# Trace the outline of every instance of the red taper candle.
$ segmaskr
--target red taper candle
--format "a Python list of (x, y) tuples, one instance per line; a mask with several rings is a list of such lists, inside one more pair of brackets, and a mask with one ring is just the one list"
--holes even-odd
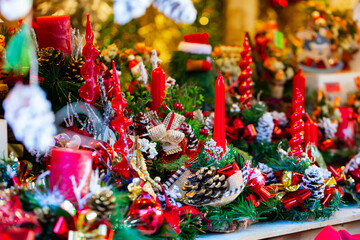
[(151, 94), (152, 100), (150, 108), (155, 111), (158, 112), (161, 105), (165, 96), (165, 91), (166, 73), (158, 64), (158, 67), (153, 70), (152, 69), (151, 78)]
[(222, 147), (225, 152), (226, 150), (226, 143), (225, 122), (225, 86), (223, 77), (221, 73), (222, 72), (220, 72), (216, 80), (215, 89), (215, 98), (214, 129), (214, 134), (213, 138), (217, 143), (218, 145)]
[(296, 94), (296, 89), (299, 89), (300, 92), (303, 97), (305, 98), (306, 86), (306, 79), (300, 68), (299, 70), (295, 75), (293, 78), (292, 96), (292, 100), (293, 102)]
[(81, 197), (85, 196), (88, 192), (88, 188), (87, 188), (92, 168), (92, 164), (93, 158), (92, 151), (84, 150), (76, 150), (64, 148), (52, 149), (51, 162), (51, 170), (49, 178), (50, 189), (52, 190), (56, 185), (62, 195), (64, 196), (64, 198), (75, 203), (76, 199), (72, 182), (70, 177), (74, 175), (77, 186), (79, 186), (82, 179), (86, 180), (85, 181), (85, 186), (81, 190)]
[(71, 30), (70, 15), (65, 15), (63, 16), (46, 16), (37, 18), (37, 33), (39, 49), (48, 47), (52, 47), (56, 49), (60, 49), (63, 53), (67, 54), (72, 52), (72, 37)]

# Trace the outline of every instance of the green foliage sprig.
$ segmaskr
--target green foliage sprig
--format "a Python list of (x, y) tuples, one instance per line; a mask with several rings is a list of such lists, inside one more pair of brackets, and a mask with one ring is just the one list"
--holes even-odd
[(126, 97), (125, 97), (128, 104), (126, 108), (131, 110), (131, 113), (136, 114), (140, 112), (141, 112), (145, 113), (149, 102), (151, 102), (151, 95), (149, 91), (144, 85), (143, 83), (139, 83), (136, 87), (133, 87), (133, 91), (132, 95), (131, 93), (127, 91), (126, 93)]
[(202, 107), (202, 106), (204, 102), (204, 98), (202, 94), (200, 94), (201, 90), (199, 87), (195, 86), (191, 86), (191, 87), (185, 84), (181, 88), (176, 85), (176, 86), (169, 87), (167, 91), (164, 99), (164, 103), (171, 107), (174, 103), (181, 102), (185, 110), (181, 111), (182, 114), (186, 112), (192, 112)]
[(262, 104), (255, 104), (257, 105), (253, 105), (251, 108), (243, 110), (240, 113), (244, 122), (244, 124), (248, 125), (249, 124), (254, 124), (254, 126), (257, 126), (259, 118), (264, 114), (265, 110), (265, 106)]

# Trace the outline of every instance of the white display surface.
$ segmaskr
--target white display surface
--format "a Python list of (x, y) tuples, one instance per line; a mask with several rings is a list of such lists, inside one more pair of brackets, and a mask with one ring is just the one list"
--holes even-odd
[[(278, 237), (283, 236), (289, 234), (299, 233), (311, 230), (318, 229), (319, 233), (326, 225), (334, 225), (332, 226), (358, 221), (360, 220), (360, 208), (354, 205), (343, 208), (339, 211), (336, 212), (334, 216), (324, 221), (318, 220), (310, 222), (301, 222), (303, 223), (288, 221), (283, 221), (269, 222), (257, 223), (250, 225), (247, 229), (232, 233), (222, 234), (208, 234), (200, 236), (199, 239), (205, 238), (208, 239), (220, 240), (238, 239), (245, 240), (264, 239)], [(359, 228), (355, 230), (357, 234), (360, 233), (360, 224)], [(352, 234), (356, 234), (351, 232), (350, 232)]]
[(306, 79), (306, 86), (310, 93), (314, 91), (319, 90), (324, 91), (330, 99), (334, 99), (335, 97), (339, 96), (342, 104), (346, 102), (349, 93), (355, 93), (357, 89), (355, 82), (355, 78), (360, 75), (360, 71), (343, 71), (345, 72), (329, 73), (312, 73), (304, 72)]

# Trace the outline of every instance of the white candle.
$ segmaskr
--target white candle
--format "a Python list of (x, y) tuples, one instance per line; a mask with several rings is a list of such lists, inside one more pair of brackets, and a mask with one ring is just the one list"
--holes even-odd
[(6, 120), (2, 119), (0, 119), (0, 160), (5, 154), (5, 158), (8, 158), (8, 138), (7, 125)]

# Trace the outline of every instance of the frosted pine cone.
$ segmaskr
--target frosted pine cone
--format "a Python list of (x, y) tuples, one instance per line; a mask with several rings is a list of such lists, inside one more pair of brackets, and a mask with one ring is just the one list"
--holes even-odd
[(266, 164), (260, 163), (258, 165), (261, 172), (265, 174), (266, 174), (266, 180), (265, 184), (267, 185), (271, 185), (272, 184), (277, 183), (277, 181), (276, 176), (275, 176), (272, 168), (267, 166)]
[(322, 172), (320, 168), (314, 165), (312, 165), (306, 170), (305, 171), (305, 175), (303, 176), (301, 186), (306, 189), (310, 190), (312, 194), (309, 198), (309, 201), (313, 201), (320, 200), (325, 197), (324, 196), (325, 185), (323, 175), (322, 177)]
[(266, 112), (268, 113), (264, 113), (262, 117), (260, 118), (258, 122), (258, 126), (256, 128), (257, 135), (256, 137), (256, 141), (259, 142), (271, 142), (272, 134), (274, 128), (274, 124), (273, 119), (270, 113)]
[(182, 123), (182, 125), (180, 127), (180, 131), (184, 133), (186, 138), (187, 138), (187, 148), (192, 151), (195, 151), (197, 149), (198, 141), (198, 140), (195, 135), (193, 131), (193, 130), (190, 125), (186, 123)]
[(329, 118), (324, 117), (319, 120), (318, 126), (324, 133), (326, 139), (332, 139), (334, 138), (337, 131), (338, 125), (337, 123), (333, 123), (330, 118)]

